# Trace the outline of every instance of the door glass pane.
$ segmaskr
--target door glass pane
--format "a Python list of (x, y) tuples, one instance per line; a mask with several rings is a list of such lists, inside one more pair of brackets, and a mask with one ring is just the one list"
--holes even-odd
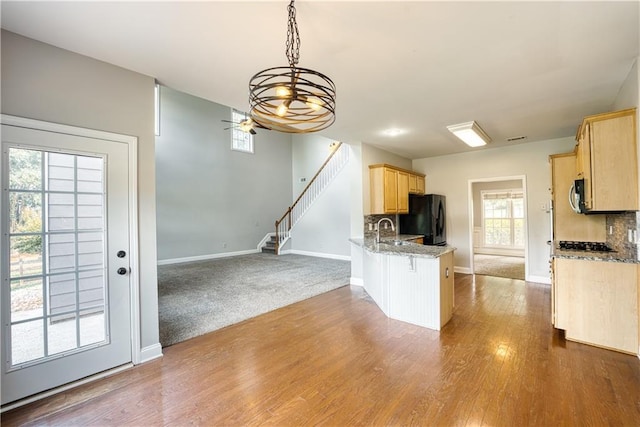
[(36, 320), (12, 325), (11, 330), (11, 346), (12, 364), (15, 365), (44, 357), (44, 319)]
[(43, 288), (42, 279), (39, 277), (34, 279), (17, 279), (11, 281), (11, 291), (10, 295), (11, 307), (11, 321), (13, 322), (22, 320), (31, 319), (43, 316)]
[(105, 329), (104, 327), (105, 323), (104, 306), (97, 309), (88, 310), (81, 312), (80, 323), (80, 345), (83, 346), (97, 343), (105, 341)]
[(76, 312), (62, 315), (50, 317), (47, 334), (48, 338), (48, 354), (53, 355), (77, 348), (77, 332)]
[(105, 197), (104, 158), (10, 148), (9, 189), (10, 212), (9, 216), (10, 268), (9, 272), (11, 317), (10, 332), (12, 366), (34, 361), (46, 361), (48, 357), (71, 351), (76, 351), (85, 345), (105, 342), (108, 335), (106, 313), (105, 240)]
[(42, 152), (34, 150), (30, 150), (11, 148), (9, 150), (9, 187), (13, 190), (40, 190), (42, 187)]
[(41, 235), (34, 235), (22, 236), (18, 235), (10, 237), (10, 274), (11, 278), (15, 278), (29, 276), (38, 275), (42, 273), (42, 244)]

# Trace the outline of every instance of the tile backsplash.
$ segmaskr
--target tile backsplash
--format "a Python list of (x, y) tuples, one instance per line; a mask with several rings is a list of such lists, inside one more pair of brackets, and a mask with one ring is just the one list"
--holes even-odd
[[(622, 257), (632, 259), (637, 259), (637, 244), (630, 242), (628, 238), (629, 230), (636, 233), (640, 233), (638, 230), (638, 212), (622, 212), (620, 213), (611, 213), (606, 215), (606, 223), (607, 245), (619, 253)], [(612, 232), (610, 235), (610, 229)]]
[[(364, 238), (374, 238), (376, 234), (375, 228), (379, 220), (383, 218), (388, 218), (394, 223), (395, 231), (391, 229), (388, 222), (384, 221), (381, 225), (380, 236), (387, 238), (392, 238), (398, 234), (397, 227), (397, 215), (393, 214), (388, 215), (364, 215)], [(368, 229), (371, 223), (371, 231)], [(385, 230), (385, 223), (387, 227)]]

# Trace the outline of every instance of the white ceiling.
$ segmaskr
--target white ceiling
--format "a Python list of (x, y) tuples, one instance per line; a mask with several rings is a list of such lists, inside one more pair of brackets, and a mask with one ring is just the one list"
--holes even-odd
[[(335, 1), (299, 0), (296, 5), (301, 41), (300, 66), (315, 69), (331, 77), (337, 87), (337, 118), (334, 125), (321, 133), (336, 140), (365, 142), (413, 159), (471, 150), (446, 130), (447, 125), (476, 120), (494, 141), (488, 147), (506, 146), (508, 137), (527, 135), (526, 142), (574, 135), (582, 116), (608, 111), (639, 53), (639, 31), (640, 11), (638, 2), (461, 2)], [(1, 1), (1, 27), (13, 32), (158, 78), (163, 85), (246, 111), (249, 78), (262, 69), (286, 64), (285, 48), (288, 1), (168, 2), (13, 2)], [(404, 129), (407, 133), (393, 138), (382, 136), (382, 131), (391, 127)]]

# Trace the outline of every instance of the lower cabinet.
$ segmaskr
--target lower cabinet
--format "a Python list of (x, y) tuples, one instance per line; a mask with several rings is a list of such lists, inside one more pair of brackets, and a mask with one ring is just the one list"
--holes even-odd
[(553, 268), (553, 288), (554, 326), (559, 329), (564, 329), (566, 339), (633, 354), (638, 354), (638, 264), (627, 263), (555, 258)]
[(395, 256), (389, 257), (389, 317), (435, 330), (439, 330), (451, 319), (453, 312), (453, 253), (448, 253), (436, 258), (410, 257), (401, 257)]

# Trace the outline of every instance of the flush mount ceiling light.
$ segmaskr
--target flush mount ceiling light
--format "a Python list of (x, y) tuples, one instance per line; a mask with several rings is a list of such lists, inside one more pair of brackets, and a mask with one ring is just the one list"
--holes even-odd
[(401, 129), (397, 128), (390, 128), (383, 131), (382, 130), (382, 134), (386, 136), (393, 137), (398, 136), (405, 133), (405, 131)]
[(305, 68), (298, 67), (300, 40), (296, 19), (295, 0), (291, 0), (288, 6), (288, 26), (286, 46), (286, 56), (290, 65), (269, 68), (259, 72), (250, 79), (249, 86), (249, 92), (250, 114), (253, 121), (261, 127), (273, 130), (290, 133), (307, 133), (319, 131), (332, 125), (335, 120), (335, 86), (331, 79), (319, 72)]
[(471, 147), (477, 147), (485, 145), (491, 141), (491, 139), (480, 127), (475, 121), (463, 123), (449, 126), (447, 126), (447, 129), (464, 142)]

